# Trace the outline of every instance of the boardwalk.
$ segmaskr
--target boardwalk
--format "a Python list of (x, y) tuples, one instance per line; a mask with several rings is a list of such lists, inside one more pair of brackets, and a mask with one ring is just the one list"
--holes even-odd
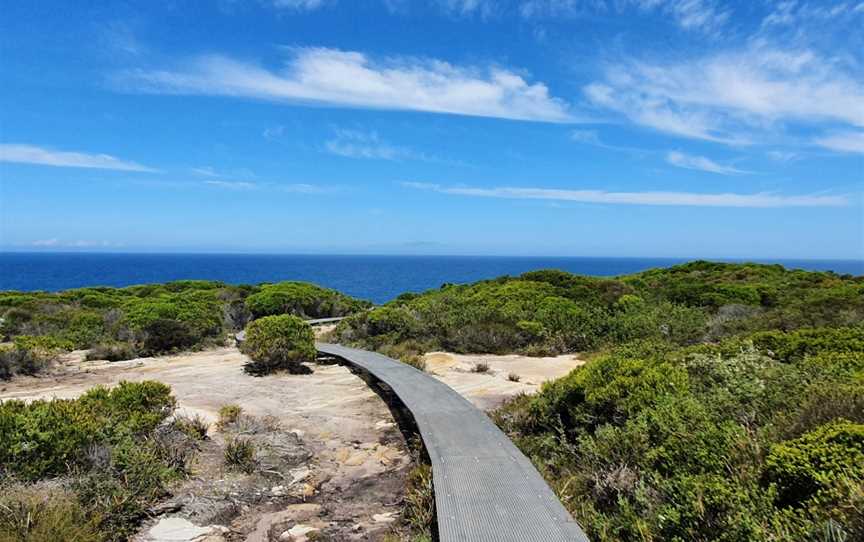
[(318, 352), (338, 358), (369, 373), (390, 387), (414, 417), (432, 464), (439, 537), (444, 542), (529, 542), (587, 541), (587, 537), (565, 509), (531, 463), (489, 419), (486, 415), (449, 387), (432, 377), (407, 365), (375, 353), (331, 344), (317, 343)]

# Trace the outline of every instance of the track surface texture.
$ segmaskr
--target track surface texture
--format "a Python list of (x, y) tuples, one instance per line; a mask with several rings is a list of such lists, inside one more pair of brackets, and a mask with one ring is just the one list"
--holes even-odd
[(333, 356), (369, 373), (392, 389), (413, 416), (430, 458), (432, 466), (439, 539), (443, 542), (526, 542), (588, 541), (586, 535), (565, 509), (531, 463), (486, 415), (445, 384), (410, 366), (376, 353), (327, 343), (317, 343), (316, 348), (323, 354)]

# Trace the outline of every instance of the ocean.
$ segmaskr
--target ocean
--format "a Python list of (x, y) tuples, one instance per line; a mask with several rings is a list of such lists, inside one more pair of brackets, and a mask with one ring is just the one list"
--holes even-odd
[[(682, 263), (691, 259), (652, 258), (530, 257), (415, 256), (178, 254), (31, 253), (0, 253), (0, 290), (52, 291), (89, 286), (124, 286), (184, 279), (206, 279), (235, 284), (296, 280), (308, 281), (381, 304), (405, 292), (416, 292), (438, 287), (445, 283), (463, 283), (505, 275), (515, 275), (535, 269), (560, 269), (574, 273), (598, 276), (611, 276)], [(779, 263), (791, 268), (832, 271), (857, 275), (864, 275), (864, 262), (847, 260), (760, 260), (764, 263)]]

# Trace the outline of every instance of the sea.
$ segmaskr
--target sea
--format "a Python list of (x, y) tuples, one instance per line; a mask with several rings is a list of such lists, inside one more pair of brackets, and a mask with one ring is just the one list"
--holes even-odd
[[(574, 273), (596, 276), (612, 276), (683, 263), (693, 258), (514, 257), (473, 256), (278, 255), (234, 254), (30, 253), (0, 252), (0, 290), (52, 291), (91, 286), (125, 286), (185, 279), (217, 280), (233, 284), (253, 284), (286, 280), (308, 281), (377, 303), (383, 303), (405, 292), (419, 292), (438, 287), (446, 283), (465, 283), (540, 269), (558, 269)], [(833, 271), (840, 274), (864, 275), (864, 261), (846, 260), (716, 260), (721, 261), (756, 261), (807, 270)]]

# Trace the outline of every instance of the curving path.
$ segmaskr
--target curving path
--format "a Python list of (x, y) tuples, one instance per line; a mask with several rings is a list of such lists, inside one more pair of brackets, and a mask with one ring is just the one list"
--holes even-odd
[(586, 535), (568, 513), (531, 463), (486, 415), (444, 383), (410, 366), (376, 353), (327, 343), (317, 343), (316, 347), (320, 353), (336, 357), (369, 373), (392, 389), (412, 414), (420, 432), (432, 464), (439, 539), (444, 542), (469, 542), (588, 541)]

